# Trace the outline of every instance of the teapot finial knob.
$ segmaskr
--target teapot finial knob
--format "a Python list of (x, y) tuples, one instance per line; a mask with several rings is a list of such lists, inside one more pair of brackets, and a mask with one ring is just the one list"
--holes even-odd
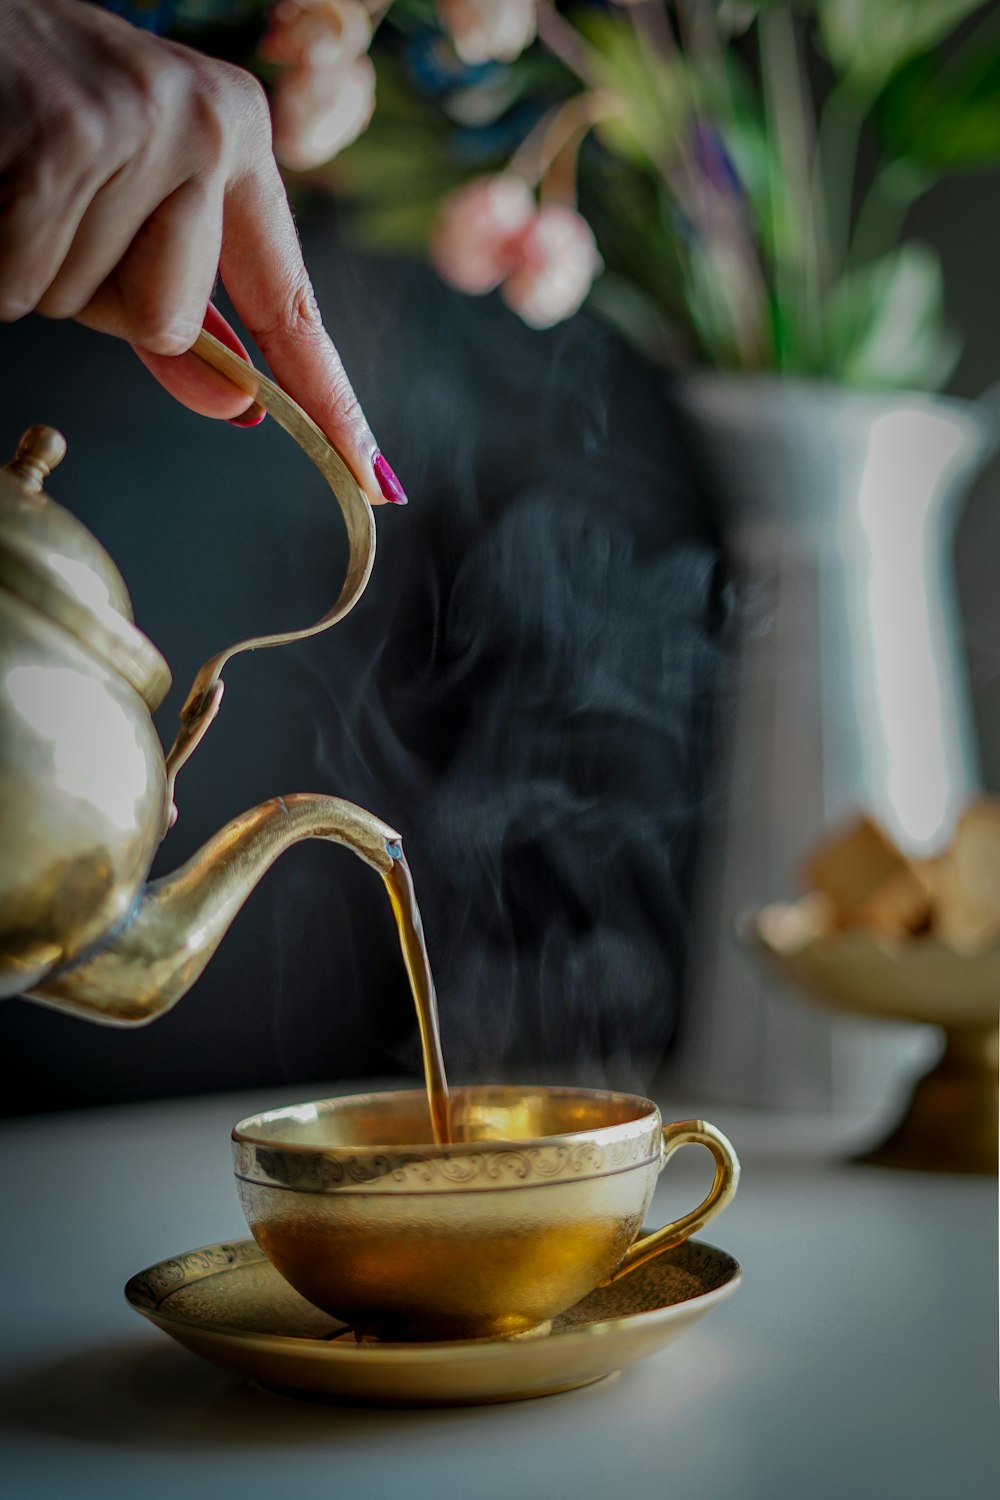
[(15, 458), (8, 467), (8, 472), (14, 475), (28, 494), (37, 494), (42, 488), (45, 480), (54, 468), (62, 461), (67, 449), (66, 439), (57, 429), (44, 425), (34, 425), (25, 431), (19, 443)]

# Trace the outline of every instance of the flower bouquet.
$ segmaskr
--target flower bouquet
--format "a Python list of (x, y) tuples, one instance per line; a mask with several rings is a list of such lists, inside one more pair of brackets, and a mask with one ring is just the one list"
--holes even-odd
[(256, 52), (273, 89), (276, 153), (306, 182), (350, 203), (355, 231), (368, 245), (428, 254), (444, 277), (467, 293), (498, 292), (530, 325), (547, 327), (571, 314), (586, 298), (646, 351), (667, 362), (823, 377), (867, 388), (940, 388), (954, 367), (959, 343), (946, 325), (940, 264), (933, 250), (903, 234), (910, 206), (942, 175), (1000, 164), (1000, 13), (982, 0), (638, 0), (558, 6), (547, 0), (278, 0)]

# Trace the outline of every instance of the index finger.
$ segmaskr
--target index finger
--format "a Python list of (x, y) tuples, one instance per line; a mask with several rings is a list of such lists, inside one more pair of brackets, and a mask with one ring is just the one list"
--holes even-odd
[(381, 454), (334, 345), (325, 328), (305, 265), (283, 184), (272, 157), (227, 187), (220, 268), (222, 280), (243, 323), (256, 341), (280, 385), (309, 414), (335, 446), (371, 503), (405, 503), (405, 495)]

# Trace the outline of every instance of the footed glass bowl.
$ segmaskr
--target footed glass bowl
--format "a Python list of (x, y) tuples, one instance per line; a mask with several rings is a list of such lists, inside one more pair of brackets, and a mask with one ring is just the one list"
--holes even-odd
[(931, 934), (891, 940), (861, 928), (833, 929), (819, 923), (808, 896), (798, 903), (769, 905), (752, 914), (743, 925), (743, 937), (779, 972), (808, 995), (835, 1009), (871, 1016), (937, 1025), (944, 1032), (944, 1050), (936, 1066), (917, 1082), (901, 1122), (886, 1140), (860, 1159), (874, 1164), (937, 1171), (996, 1174), (998, 1165), (998, 1019), (1000, 1012), (1000, 947), (973, 954), (961, 954)]

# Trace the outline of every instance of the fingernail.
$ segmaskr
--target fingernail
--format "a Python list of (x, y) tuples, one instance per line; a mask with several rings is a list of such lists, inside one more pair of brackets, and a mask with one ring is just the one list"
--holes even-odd
[(254, 402), (244, 413), (237, 417), (228, 420), (229, 424), (239, 427), (255, 427), (263, 421), (267, 412)]
[[(207, 306), (203, 322), (204, 329), (247, 363), (252, 363), (248, 352), (235, 332), (211, 301)], [(239, 427), (254, 427), (262, 422), (266, 414), (263, 408), (254, 403), (243, 414), (228, 420), (230, 424)]]
[(372, 465), (382, 494), (388, 502), (397, 505), (406, 505), (408, 501), (406, 494), (392, 468), (380, 452), (376, 451), (372, 461)]

